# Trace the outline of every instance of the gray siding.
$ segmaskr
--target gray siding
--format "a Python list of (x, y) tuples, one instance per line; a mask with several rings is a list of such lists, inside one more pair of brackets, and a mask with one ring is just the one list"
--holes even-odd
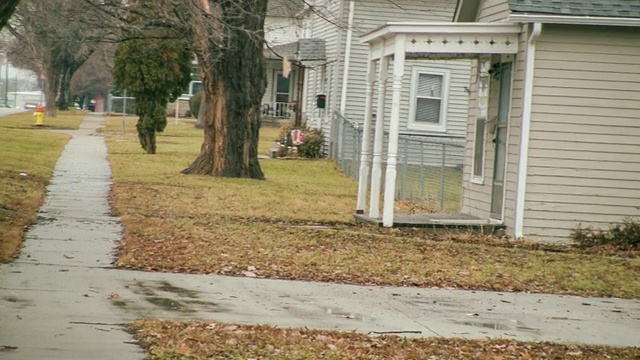
[(551, 242), (566, 241), (569, 233), (579, 225), (607, 228), (610, 222), (618, 222), (627, 217), (640, 217), (640, 120), (640, 28), (621, 28), (545, 25), (537, 46), (529, 166), (525, 210), (525, 234), (532, 238)]
[(507, 0), (483, 0), (478, 11), (477, 22), (491, 22), (503, 20), (507, 17), (510, 12), (509, 6)]

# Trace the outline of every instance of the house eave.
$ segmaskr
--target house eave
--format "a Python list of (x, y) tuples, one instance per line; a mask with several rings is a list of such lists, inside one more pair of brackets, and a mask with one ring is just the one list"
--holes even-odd
[(556, 24), (581, 25), (612, 26), (619, 26), (640, 27), (640, 18), (608, 17), (577, 16), (553, 15), (518, 13), (511, 13), (507, 19), (509, 22), (518, 23), (533, 23)]
[(508, 34), (521, 29), (521, 25), (513, 23), (504, 22), (496, 23), (462, 23), (440, 22), (389, 22), (364, 34), (360, 37), (361, 42), (368, 43), (384, 38), (387, 38), (397, 34), (422, 34), (429, 33), (452, 34), (471, 34), (475, 33), (492, 34)]

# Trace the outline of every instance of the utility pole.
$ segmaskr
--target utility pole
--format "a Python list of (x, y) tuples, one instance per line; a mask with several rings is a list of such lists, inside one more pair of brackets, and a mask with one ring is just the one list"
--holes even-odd
[(9, 73), (9, 62), (5, 52), (6, 69), (5, 67), (5, 96), (4, 98), (5, 102), (5, 106), (8, 106), (8, 93)]

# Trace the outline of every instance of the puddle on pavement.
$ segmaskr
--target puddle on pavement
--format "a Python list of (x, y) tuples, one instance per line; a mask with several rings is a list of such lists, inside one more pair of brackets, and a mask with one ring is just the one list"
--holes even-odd
[(154, 296), (156, 297), (146, 297), (145, 300), (149, 302), (166, 310), (181, 312), (195, 312), (195, 310), (189, 308), (180, 302), (176, 300), (170, 299), (169, 298)]
[(173, 293), (180, 297), (191, 298), (198, 298), (198, 292), (191, 290), (175, 286), (168, 282), (162, 280), (156, 288), (161, 291)]
[(539, 334), (540, 330), (535, 328), (527, 327), (522, 325), (517, 322), (511, 325), (506, 325), (501, 323), (493, 322), (471, 321), (458, 321), (455, 323), (463, 325), (483, 328), (497, 330), (512, 330), (530, 333), (535, 334)]
[(330, 316), (339, 317), (347, 319), (351, 319), (359, 321), (364, 321), (365, 319), (363, 315), (358, 314), (350, 312), (343, 311), (339, 309), (331, 308), (325, 308), (325, 312)]
[(17, 304), (20, 309), (25, 308), (29, 306), (33, 306), (33, 304), (31, 300), (25, 299), (21, 299), (15, 296), (4, 296), (3, 299), (4, 301), (12, 303)]
[[(223, 311), (218, 304), (211, 302), (199, 299), (199, 292), (179, 287), (174, 285), (167, 281), (151, 281), (145, 282), (141, 281), (137, 281), (132, 284), (127, 286), (134, 294), (141, 295), (145, 301), (165, 310), (183, 313), (194, 313), (199, 311), (212, 312), (219, 312)], [(121, 299), (112, 299), (113, 305), (123, 308), (127, 308), (131, 305), (129, 301), (125, 301)]]

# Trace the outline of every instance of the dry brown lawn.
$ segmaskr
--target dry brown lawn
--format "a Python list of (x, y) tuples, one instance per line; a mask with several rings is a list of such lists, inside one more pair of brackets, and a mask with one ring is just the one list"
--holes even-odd
[[(267, 180), (225, 179), (202, 176), (186, 176), (179, 173), (197, 154), (204, 135), (190, 124), (175, 125), (170, 121), (168, 128), (158, 139), (158, 155), (144, 155), (132, 130), (135, 119), (128, 119), (128, 134), (121, 134), (122, 118), (113, 118), (107, 131), (110, 159), (114, 173), (113, 206), (125, 224), (124, 241), (120, 250), (119, 267), (158, 271), (216, 274), (361, 284), (413, 286), (605, 296), (640, 298), (640, 259), (634, 253), (621, 256), (583, 252), (568, 246), (554, 247), (467, 234), (431, 234), (415, 230), (384, 229), (354, 223), (352, 217), (355, 201), (356, 183), (340, 174), (332, 162), (325, 160), (261, 160)], [(263, 128), (261, 132), (260, 154), (266, 153), (279, 131), (275, 128)]]
[(142, 320), (134, 323), (130, 328), (141, 345), (150, 353), (150, 360), (224, 359), (333, 359), (337, 360), (354, 359), (492, 359), (496, 360), (517, 359), (639, 359), (640, 348), (618, 348), (603, 346), (561, 344), (542, 342), (524, 342), (505, 339), (491, 340), (475, 340), (432, 338), (411, 339), (393, 336), (376, 337), (365, 334), (292, 328), (279, 328), (263, 325), (243, 325), (191, 322), (185, 323), (157, 320)]

